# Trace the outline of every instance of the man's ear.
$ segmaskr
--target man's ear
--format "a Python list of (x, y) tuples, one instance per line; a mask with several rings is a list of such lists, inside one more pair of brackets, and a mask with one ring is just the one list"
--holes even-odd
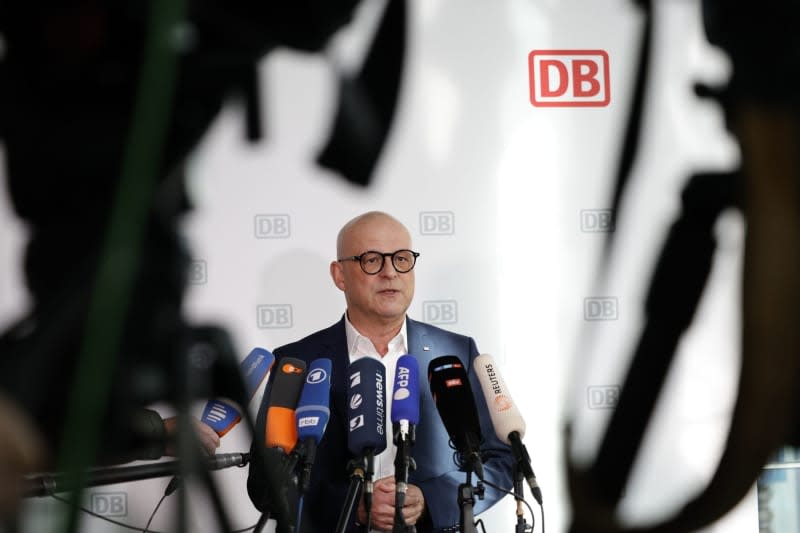
[(334, 283), (339, 289), (343, 291), (345, 290), (345, 286), (343, 270), (343, 265), (338, 261), (333, 260), (330, 265), (330, 274)]

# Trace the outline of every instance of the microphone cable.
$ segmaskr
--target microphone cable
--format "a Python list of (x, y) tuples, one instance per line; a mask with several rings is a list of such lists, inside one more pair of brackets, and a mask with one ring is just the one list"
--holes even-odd
[[(150, 531), (149, 528), (158, 510), (165, 499), (173, 491), (170, 491), (170, 485), (172, 485), (172, 481), (171, 481), (164, 493), (159, 500), (151, 514), (145, 527), (142, 533), (147, 533)], [(172, 480), (177, 479), (177, 476)]]
[[(513, 491), (507, 490), (491, 482), (484, 480), (483, 483), (488, 486), (507, 495), (511, 495), (515, 500), (523, 503), (527, 508), (531, 516), (532, 522), (529, 531), (532, 532), (534, 528), (535, 515), (533, 509), (527, 501), (522, 497), (516, 495)], [(541, 524), (541, 533), (545, 533), (545, 521), (543, 504), (540, 504)]]

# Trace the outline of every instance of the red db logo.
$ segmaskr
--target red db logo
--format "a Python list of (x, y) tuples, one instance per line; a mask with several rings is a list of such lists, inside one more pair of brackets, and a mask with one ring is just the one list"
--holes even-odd
[(605, 50), (532, 50), (529, 55), (530, 99), (533, 106), (540, 107), (606, 107), (610, 101), (609, 59)]

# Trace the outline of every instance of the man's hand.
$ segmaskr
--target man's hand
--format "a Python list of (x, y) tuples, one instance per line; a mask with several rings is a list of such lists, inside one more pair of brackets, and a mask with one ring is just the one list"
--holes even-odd
[[(220, 438), (217, 434), (211, 427), (192, 416), (191, 420), (195, 430), (196, 437), (202, 448), (209, 456), (213, 456), (220, 445)], [(177, 416), (164, 419), (164, 425), (167, 444), (165, 450), (165, 454), (171, 456), (176, 456), (177, 450), (176, 444), (178, 433), (178, 417)]]
[[(373, 484), (373, 496), (371, 510), (371, 528), (380, 530), (392, 531), (394, 525), (396, 489), (394, 477), (389, 476), (378, 480)], [(403, 517), (407, 525), (415, 525), (420, 518), (424, 509), (424, 497), (419, 487), (409, 484), (402, 512)], [(367, 519), (365, 505), (362, 497), (358, 509), (358, 522), (366, 525)]]

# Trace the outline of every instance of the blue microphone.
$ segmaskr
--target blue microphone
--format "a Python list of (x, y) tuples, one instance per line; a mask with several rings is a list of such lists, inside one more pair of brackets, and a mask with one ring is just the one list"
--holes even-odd
[[(265, 349), (256, 346), (240, 364), (240, 369), (244, 383), (248, 400), (252, 400), (256, 391), (264, 380), (271, 368), (275, 359), (272, 353)], [(207, 401), (201, 416), (200, 420), (214, 430), (220, 438), (224, 436), (240, 422), (242, 417), (239, 409), (232, 402), (221, 399), (214, 399)], [(180, 485), (180, 476), (175, 476), (170, 481), (165, 491), (166, 496), (171, 495)]]
[(300, 491), (302, 495), (307, 491), (310, 481), (310, 476), (315, 458), (316, 448), (323, 436), (330, 416), (330, 396), (332, 365), (331, 359), (321, 358), (313, 361), (310, 365), (296, 410), (298, 438), (303, 445), (304, 455), (300, 480)]
[(347, 396), (348, 418), (348, 448), (354, 456), (364, 456), (368, 454), (378, 454), (386, 448), (385, 400), (386, 396), (385, 369), (380, 361), (367, 357), (362, 357), (351, 364), (348, 369), (348, 387)]
[(348, 367), (348, 387), (347, 396), (348, 418), (348, 448), (354, 456), (365, 463), (363, 472), (365, 509), (367, 514), (367, 530), (370, 529), (371, 506), (373, 490), (374, 456), (386, 449), (386, 387), (385, 368), (379, 360), (363, 356)]
[(395, 376), (392, 397), (391, 420), (393, 424), (393, 441), (397, 448), (394, 464), (395, 468), (396, 493), (395, 498), (395, 525), (401, 528), (406, 526), (402, 513), (408, 486), (409, 470), (416, 470), (416, 465), (410, 453), (410, 449), (415, 440), (415, 428), (419, 421), (420, 406), (419, 389), (419, 372), (417, 359), (411, 355), (403, 355), (398, 358), (395, 370)]
[(256, 347), (250, 353), (240, 364), (240, 368), (242, 372), (245, 384), (248, 399), (251, 400), (262, 382), (270, 370), (275, 360), (274, 355), (266, 349)]
[[(240, 364), (240, 369), (245, 385), (248, 400), (252, 400), (253, 396), (268, 373), (275, 359), (272, 353), (262, 348), (256, 347), (250, 353)], [(216, 399), (207, 401), (200, 420), (211, 427), (221, 438), (241, 421), (241, 413), (238, 408), (229, 401), (222, 399)]]

